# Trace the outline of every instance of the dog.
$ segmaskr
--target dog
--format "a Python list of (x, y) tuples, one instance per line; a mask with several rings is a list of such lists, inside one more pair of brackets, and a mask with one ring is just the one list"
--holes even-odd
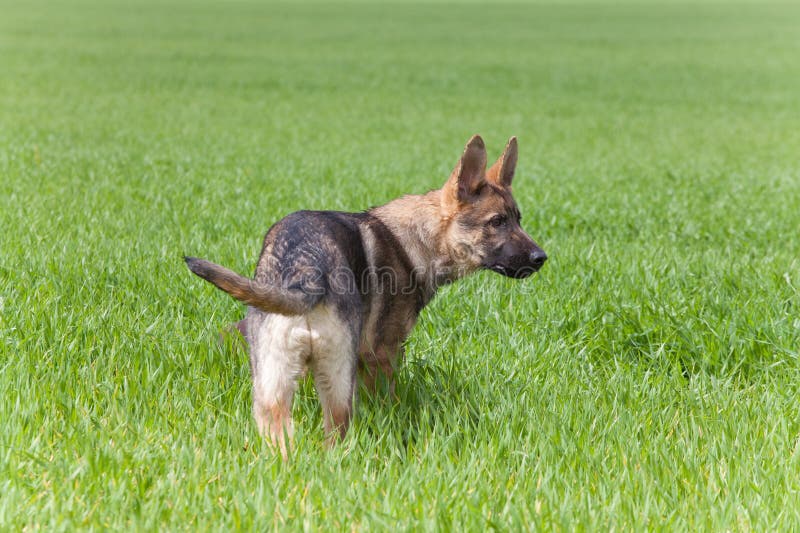
[(254, 417), (260, 432), (286, 459), (293, 435), (291, 408), (298, 381), (310, 368), (321, 405), (328, 444), (344, 436), (353, 416), (359, 368), (367, 390), (374, 391), (378, 377), (383, 375), (393, 396), (395, 370), (404, 357), (404, 343), (420, 313), (440, 287), (483, 268), (514, 278), (524, 278), (541, 269), (548, 256), (520, 226), (520, 214), (511, 190), (518, 154), (516, 137), (511, 138), (496, 163), (486, 170), (487, 156), (483, 140), (477, 134), (469, 140), (458, 163), (442, 188), (422, 195), (408, 195), (363, 212), (301, 211), (290, 214), (268, 229), (253, 280), (221, 266), (195, 257), (184, 257), (190, 271), (248, 305), (246, 318), (237, 325), (249, 345)]

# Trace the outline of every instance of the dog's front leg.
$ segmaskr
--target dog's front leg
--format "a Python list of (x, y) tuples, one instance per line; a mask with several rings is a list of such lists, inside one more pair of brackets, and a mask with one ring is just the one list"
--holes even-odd
[(367, 389), (371, 394), (375, 394), (378, 388), (378, 383), (382, 381), (386, 382), (389, 394), (392, 399), (397, 399), (395, 388), (395, 369), (402, 361), (404, 357), (404, 348), (400, 345), (384, 345), (368, 353), (362, 353), (360, 359), (362, 363), (362, 379)]

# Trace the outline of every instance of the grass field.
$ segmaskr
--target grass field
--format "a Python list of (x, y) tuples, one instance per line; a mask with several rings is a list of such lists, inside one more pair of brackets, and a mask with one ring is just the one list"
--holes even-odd
[[(788, 530), (800, 525), (800, 5), (697, 3), (408, 4), (213, 2), (1, 2), (0, 39), (0, 529), (230, 529), (639, 529)], [(424, 313), (407, 346), (408, 362), (399, 376), (398, 401), (362, 396), (356, 423), (344, 443), (326, 453), (313, 385), (304, 383), (293, 409), (299, 432), (293, 459), (284, 465), (259, 438), (251, 414), (247, 354), (216, 341), (219, 329), (242, 316), (244, 307), (189, 274), (180, 257), (187, 252), (251, 273), (266, 229), (281, 216), (301, 208), (356, 210), (440, 186), (472, 133), (482, 133), (494, 159), (510, 135), (519, 135), (521, 157), (514, 188), (525, 227), (551, 256), (542, 272), (521, 283), (486, 272), (443, 290)]]

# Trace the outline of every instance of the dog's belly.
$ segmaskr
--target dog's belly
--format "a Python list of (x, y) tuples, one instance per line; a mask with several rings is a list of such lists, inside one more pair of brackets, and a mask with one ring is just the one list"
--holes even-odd
[(417, 316), (414, 300), (409, 298), (395, 297), (388, 305), (380, 299), (380, 294), (373, 301), (365, 320), (358, 350), (361, 363), (373, 367), (377, 365), (385, 369), (395, 365), (396, 359), (402, 355), (402, 346), (415, 324)]

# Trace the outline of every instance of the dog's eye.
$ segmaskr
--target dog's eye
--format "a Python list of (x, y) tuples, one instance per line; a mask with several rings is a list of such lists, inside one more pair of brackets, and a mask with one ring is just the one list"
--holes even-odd
[(490, 219), (489, 224), (493, 227), (497, 228), (498, 227), (504, 226), (507, 222), (508, 218), (504, 215), (497, 215)]

